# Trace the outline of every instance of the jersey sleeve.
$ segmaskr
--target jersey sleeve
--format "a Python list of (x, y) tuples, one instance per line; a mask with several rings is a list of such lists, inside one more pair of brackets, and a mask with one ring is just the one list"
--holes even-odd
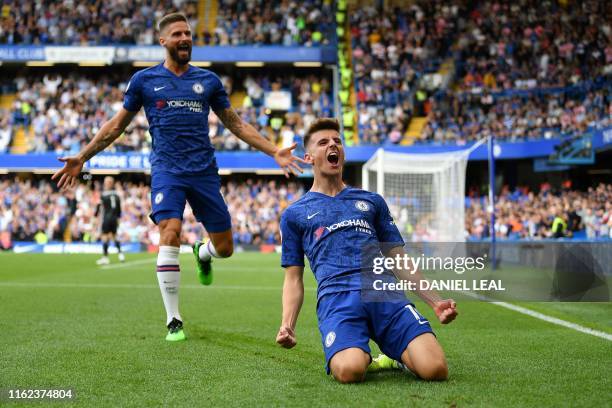
[(142, 76), (140, 72), (136, 72), (132, 77), (128, 83), (124, 95), (123, 108), (131, 112), (135, 112), (139, 111), (143, 104), (142, 91)]
[(214, 89), (211, 94), (209, 104), (213, 111), (218, 112), (230, 107), (231, 105), (226, 91), (220, 79), (215, 75), (213, 81), (212, 81)]
[(375, 225), (378, 241), (390, 247), (402, 246), (404, 245), (404, 241), (396, 225), (388, 207), (384, 199), (376, 193), (375, 198), (376, 206)]
[(302, 241), (302, 236), (299, 227), (292, 218), (291, 211), (286, 210), (281, 217), (280, 227), (281, 233), (282, 250), (281, 263), (282, 267), (297, 266), (304, 266), (304, 255)]

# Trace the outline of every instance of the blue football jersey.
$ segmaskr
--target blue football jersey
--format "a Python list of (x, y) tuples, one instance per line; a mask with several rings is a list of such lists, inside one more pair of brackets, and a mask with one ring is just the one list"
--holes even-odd
[(173, 174), (196, 174), (205, 171), (214, 159), (214, 150), (209, 137), (208, 118), (209, 110), (220, 111), (230, 106), (229, 98), (218, 76), (210, 71), (189, 65), (189, 70), (179, 76), (164, 67), (163, 63), (137, 72), (132, 77), (125, 91), (123, 107), (129, 111), (137, 111), (143, 106), (148, 121), (152, 138), (152, 151), (150, 159), (153, 172), (163, 172)]
[(308, 259), (312, 270), (318, 283), (318, 299), (326, 294), (361, 289), (361, 270), (364, 259), (362, 251), (367, 248), (378, 247), (382, 243), (392, 246), (404, 246), (404, 241), (395, 224), (385, 201), (380, 195), (359, 189), (347, 187), (334, 197), (315, 192), (309, 192), (286, 209), (281, 218), (282, 257), (281, 261), (283, 267), (304, 265), (304, 254)]

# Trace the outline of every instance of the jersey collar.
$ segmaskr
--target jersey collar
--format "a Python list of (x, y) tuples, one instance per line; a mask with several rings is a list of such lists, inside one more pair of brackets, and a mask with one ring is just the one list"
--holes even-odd
[(191, 64), (188, 64), (188, 70), (183, 73), (184, 74), (178, 75), (176, 74), (165, 67), (165, 61), (161, 63), (161, 66), (163, 70), (174, 78), (178, 78), (179, 79), (183, 78), (188, 74), (189, 74), (193, 67)]
[(345, 188), (339, 192), (336, 196), (330, 196), (326, 194), (318, 192), (309, 191), (310, 195), (311, 194), (322, 196), (330, 199), (334, 199), (338, 198), (343, 195), (347, 193), (351, 188), (350, 186), (345, 186)]

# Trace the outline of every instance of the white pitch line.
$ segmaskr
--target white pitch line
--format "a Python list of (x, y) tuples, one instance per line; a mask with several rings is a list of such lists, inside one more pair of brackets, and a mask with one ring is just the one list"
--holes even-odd
[[(0, 282), (0, 287), (12, 287), (35, 288), (90, 288), (113, 289), (159, 289), (159, 285), (147, 284), (115, 284), (83, 283), (57, 283), (47, 282), (43, 283), (31, 282)], [(282, 284), (277, 287), (271, 286), (255, 286), (233, 285), (215, 285), (207, 286), (188, 284), (179, 286), (182, 289), (197, 289), (208, 290), (212, 289), (229, 290), (262, 291), (275, 291), (282, 292)], [(305, 288), (305, 291), (316, 291), (316, 288)]]
[(99, 266), (95, 269), (97, 270), (102, 269), (116, 269), (129, 267), (137, 265), (147, 264), (156, 262), (157, 258), (153, 257), (151, 258), (141, 259), (137, 260), (120, 263), (115, 263)]
[(136, 265), (151, 263), (157, 260), (155, 259), (157, 258), (146, 258), (148, 259), (143, 259), (132, 261), (122, 263), (105, 265), (101, 266), (100, 269), (117, 269), (121, 268), (130, 267)]
[[(490, 303), (529, 316), (554, 324), (611, 341), (612, 341), (612, 335), (604, 332), (589, 328), (541, 313), (516, 305), (505, 302), (495, 301)], [(0, 282), (0, 287), (7, 287), (70, 288), (99, 288), (122, 289), (159, 289), (158, 285), (146, 284), (110, 284), (66, 283), (47, 283), (25, 282)], [(282, 286), (252, 286), (230, 285), (215, 285), (204, 287), (201, 285), (181, 285), (181, 289), (202, 289), (207, 290), (211, 289), (230, 290), (263, 291), (282, 291)], [(304, 290), (308, 292), (316, 291), (316, 288), (307, 288)], [(145, 263), (141, 261), (152, 261), (148, 259), (133, 262)], [(118, 265), (123, 265), (127, 266), (128, 263)]]
[(548, 322), (587, 334), (602, 338), (609, 341), (612, 341), (612, 335), (604, 332), (589, 328), (573, 323), (537, 312), (523, 307), (505, 302), (491, 302), (491, 303), (514, 311), (523, 314)]

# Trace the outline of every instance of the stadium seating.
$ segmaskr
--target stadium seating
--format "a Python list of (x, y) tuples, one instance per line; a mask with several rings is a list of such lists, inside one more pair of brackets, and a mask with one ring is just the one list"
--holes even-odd
[(329, 0), (313, 0), (298, 2), (292, 2), (261, 0), (247, 2), (228, 0), (220, 0), (218, 10), (216, 27), (213, 33), (207, 35), (205, 43), (213, 45), (230, 45), (234, 46), (247, 44), (296, 46), (294, 45), (317, 46), (333, 43), (335, 36), (335, 26), (333, 22), (333, 2)]
[[(571, 238), (583, 236), (589, 239), (612, 238), (612, 184), (602, 184), (587, 191), (560, 189), (556, 191), (545, 183), (537, 193), (521, 187), (513, 191), (504, 190), (496, 201), (496, 236), (501, 239), (535, 239), (556, 238), (551, 228), (555, 217), (561, 217), (567, 226), (562, 236)], [(33, 181), (23, 181), (16, 178), (2, 178), (0, 182), (0, 233), (9, 233), (13, 241), (32, 241), (40, 231), (47, 239), (91, 242), (98, 239), (99, 227), (94, 215), (96, 206), (100, 199), (100, 183), (82, 184), (76, 190), (65, 195), (56, 191), (48, 179)], [(244, 182), (230, 181), (223, 184), (222, 191), (231, 212), (235, 244), (247, 245), (278, 244), (280, 240), (278, 224), (280, 215), (285, 208), (304, 194), (304, 186), (298, 182), (282, 182), (250, 179)], [(150, 187), (142, 183), (118, 182), (118, 192), (123, 198), (123, 208), (119, 236), (125, 242), (140, 242), (144, 244), (157, 244), (159, 238), (157, 229), (147, 217), (150, 212)], [(489, 216), (486, 211), (488, 199), (472, 194), (466, 198), (466, 236), (470, 239), (483, 239), (489, 236)], [(191, 244), (205, 233), (188, 207), (184, 213), (183, 242)], [(410, 228), (417, 233), (419, 228)]]
[[(82, 184), (75, 190), (66, 194), (58, 192), (47, 178), (37, 181), (4, 178), (0, 180), (0, 233), (9, 233), (12, 241), (34, 241), (37, 233), (49, 240), (91, 242), (99, 238), (99, 221), (95, 216), (96, 205), (100, 202), (101, 184), (97, 181), (90, 185)], [(237, 244), (245, 245), (278, 244), (280, 240), (278, 223), (280, 214), (289, 204), (303, 195), (304, 189), (301, 184), (294, 182), (280, 182), (258, 179), (239, 183), (230, 181), (223, 185), (222, 192), (228, 204), (234, 230), (234, 238)], [(142, 183), (121, 182), (117, 184), (117, 190), (122, 199), (122, 215), (118, 235), (123, 242), (139, 242), (143, 244), (159, 244), (158, 228), (147, 218), (150, 211), (150, 187)], [(183, 243), (192, 244), (204, 234), (203, 226), (196, 221), (188, 205), (184, 213), (183, 234)]]
[[(351, 14), (350, 25), (360, 139), (363, 144), (463, 143), (492, 134), (501, 139), (519, 141), (563, 136), (585, 131), (589, 127), (609, 127), (611, 57), (609, 43), (609, 25), (604, 24), (605, 6), (602, 2), (590, 1), (573, 4), (559, 2), (497, 3), (482, 2), (470, 3), (470, 9), (463, 2), (417, 1), (398, 8), (381, 11), (374, 8), (360, 8)], [(543, 123), (543, 114), (547, 114), (549, 123)]]
[[(18, 77), (11, 86), (16, 93), (6, 100), (12, 115), (5, 115), (0, 123), (0, 151), (6, 151), (10, 145), (13, 153), (40, 153), (44, 152), (75, 153), (94, 136), (96, 130), (120, 108), (125, 81), (116, 76), (88, 76), (84, 74), (66, 73)], [(236, 94), (232, 98), (240, 115), (255, 126), (265, 136), (278, 145), (287, 146), (304, 133), (304, 129), (318, 116), (331, 116), (333, 110), (331, 92), (329, 80), (313, 75), (308, 76), (295, 74), (284, 77), (268, 75), (256, 77), (246, 76), (243, 83), (233, 84), (238, 78), (222, 77), (229, 92), (236, 88)], [(107, 150), (113, 152), (135, 152), (148, 153), (151, 149), (151, 141), (146, 118), (142, 110), (121, 137)], [(209, 118), (211, 140), (217, 150), (251, 150), (250, 146), (238, 139), (222, 126), (217, 117), (212, 112)], [(273, 116), (264, 103), (264, 92), (284, 90), (289, 94), (291, 102), (285, 117)]]
[(129, 2), (114, 0), (94, 3), (85, 0), (45, 2), (46, 7), (41, 7), (40, 2), (31, 0), (10, 0), (3, 2), (0, 19), (0, 44), (39, 44), (84, 45), (131, 44), (151, 45), (157, 43), (156, 23), (165, 13), (181, 10), (196, 27), (198, 19), (196, 0), (169, 0), (133, 1)]

